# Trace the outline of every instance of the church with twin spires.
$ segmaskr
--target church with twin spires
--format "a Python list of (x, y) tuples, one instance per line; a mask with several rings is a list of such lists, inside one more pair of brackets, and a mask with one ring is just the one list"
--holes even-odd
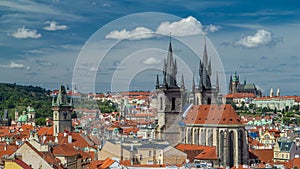
[(199, 60), (199, 83), (200, 84), (196, 85), (194, 76), (193, 79), (192, 90), (188, 92), (186, 88), (185, 89), (184, 77), (182, 74), (180, 85), (178, 85), (177, 78), (177, 65), (176, 58), (174, 58), (172, 44), (170, 39), (167, 57), (164, 61), (162, 74), (163, 74), (162, 84), (160, 82), (159, 75), (157, 75), (156, 82), (156, 87), (155, 92), (157, 96), (157, 100), (156, 101), (157, 105), (158, 119), (158, 127), (157, 134), (158, 138), (163, 139), (168, 139), (171, 143), (178, 140), (181, 140), (181, 135), (180, 126), (176, 126), (182, 119), (183, 112), (186, 107), (191, 104), (195, 105), (204, 104), (222, 104), (222, 96), (220, 90), (218, 76), (217, 74), (216, 79), (216, 85), (212, 85), (211, 79), (212, 73), (211, 60), (208, 55), (206, 44), (206, 38), (204, 38), (203, 61)]
[(244, 125), (235, 111), (230, 104), (223, 104), (223, 101), (219, 83), (218, 75), (216, 72), (216, 84), (212, 85), (211, 79), (213, 72), (211, 64), (211, 60), (208, 55), (206, 44), (206, 39), (204, 39), (204, 46), (202, 58), (199, 63), (199, 84), (196, 86), (194, 76), (191, 91), (187, 91), (184, 81), (184, 77), (182, 74), (180, 86), (177, 82), (177, 62), (173, 55), (172, 44), (170, 40), (167, 57), (164, 61), (163, 70), (163, 79), (161, 84), (158, 74), (156, 81), (156, 105), (158, 120), (156, 131), (156, 138), (167, 140), (170, 144), (174, 146), (182, 144), (187, 145), (202, 146), (212, 151), (213, 157), (208, 157), (211, 159), (199, 159), (199, 162), (207, 162), (212, 164), (212, 166), (227, 167), (232, 167), (241, 164), (247, 164), (248, 160), (248, 155), (247, 134), (245, 130)]

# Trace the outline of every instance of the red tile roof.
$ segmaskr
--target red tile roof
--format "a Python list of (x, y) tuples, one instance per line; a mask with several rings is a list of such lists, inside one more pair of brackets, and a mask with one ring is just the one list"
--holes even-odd
[(212, 146), (204, 146), (189, 144), (178, 144), (175, 148), (181, 151), (186, 153), (187, 154), (187, 158), (191, 161), (194, 161), (194, 159), (217, 159), (216, 151), (216, 147)]
[(211, 125), (239, 125), (243, 126), (244, 125), (239, 117), (231, 105), (229, 104), (218, 105), (214, 104), (215, 105), (196, 105), (191, 108), (187, 114), (184, 120), (184, 123), (187, 124), (194, 125), (192, 124)]
[(17, 158), (13, 161), (16, 163), (21, 167), (24, 169), (32, 169), (32, 167), (31, 167), (25, 163), (25, 162), (20, 159), (17, 159)]
[(72, 145), (68, 144), (62, 144), (60, 145), (54, 146), (53, 149), (53, 153), (54, 155), (67, 156), (74, 156), (79, 154), (79, 152), (78, 152), (74, 149)]
[(204, 148), (202, 152), (195, 157), (195, 159), (204, 160), (213, 160), (218, 159), (216, 151), (216, 147), (215, 146), (211, 146), (211, 147), (208, 146)]
[(251, 93), (235, 93), (233, 94), (227, 94), (226, 97), (227, 99), (240, 98), (254, 98), (257, 96), (255, 94)]
[(272, 161), (274, 157), (274, 153), (273, 149), (257, 149), (253, 150), (250, 150), (250, 152), (256, 156), (262, 163), (268, 163)]
[(88, 167), (88, 169), (105, 169), (110, 167), (115, 161), (110, 158), (106, 158), (105, 160), (97, 160), (91, 161), (91, 162)]
[(50, 127), (43, 127), (39, 129), (37, 133), (39, 137), (40, 136), (45, 136), (43, 135), (49, 136), (53, 136), (53, 127), (52, 126)]

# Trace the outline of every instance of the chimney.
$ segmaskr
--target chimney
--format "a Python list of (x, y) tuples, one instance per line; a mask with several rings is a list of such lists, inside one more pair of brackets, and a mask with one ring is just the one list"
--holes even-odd
[(64, 130), (63, 138), (64, 137), (66, 137), (68, 135), (68, 131)]
[(69, 132), (68, 137), (68, 143), (71, 144), (72, 142), (72, 134), (73, 133)]

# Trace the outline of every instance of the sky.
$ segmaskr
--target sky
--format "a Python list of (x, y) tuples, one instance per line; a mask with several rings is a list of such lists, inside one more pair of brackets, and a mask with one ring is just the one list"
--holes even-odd
[(216, 74), (220, 79), (223, 93), (228, 92), (228, 81), (230, 75), (237, 71), (241, 82), (253, 83), (262, 90), (264, 95), (268, 95), (271, 88), (276, 91), (279, 87), (282, 95), (299, 95), (300, 73), (299, 62), (300, 10), (298, 1), (260, 0), (243, 1), (237, 0), (218, 0), (162, 1), (156, 0), (146, 1), (71, 0), (0, 0), (0, 82), (39, 86), (49, 89), (56, 89), (61, 84), (70, 85), (82, 92), (99, 92), (133, 90), (153, 90), (155, 86), (156, 74), (162, 81), (162, 72), (163, 62), (166, 57), (171, 33), (171, 39), (174, 55), (178, 64), (177, 82), (181, 85), (181, 76), (183, 75), (186, 88), (190, 88), (193, 76), (198, 83), (199, 79), (198, 70), (199, 60), (202, 56), (205, 38), (213, 69), (212, 80), (215, 84)]

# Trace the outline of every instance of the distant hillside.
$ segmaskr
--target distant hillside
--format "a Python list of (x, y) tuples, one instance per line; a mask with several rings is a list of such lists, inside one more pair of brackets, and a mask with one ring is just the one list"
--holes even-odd
[(34, 108), (36, 112), (37, 124), (44, 124), (45, 122), (45, 118), (48, 117), (52, 117), (51, 106), (52, 97), (49, 96), (50, 92), (49, 90), (44, 89), (40, 87), (30, 86), (25, 86), (14, 84), (12, 84), (0, 83), (0, 114), (2, 118), (3, 114), (3, 113), (5, 109), (9, 109), (9, 117), (13, 119), (14, 119), (14, 114), (16, 107), (19, 111), (19, 113), (22, 113), (25, 109), (29, 105), (33, 107)]

